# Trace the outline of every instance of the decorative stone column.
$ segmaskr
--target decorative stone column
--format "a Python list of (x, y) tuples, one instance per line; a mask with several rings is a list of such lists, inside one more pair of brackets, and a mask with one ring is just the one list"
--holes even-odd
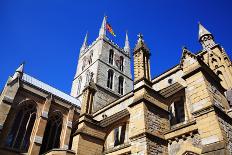
[(130, 118), (129, 131), (129, 136), (131, 143), (131, 153), (134, 154), (145, 154), (143, 155), (156, 154), (163, 155), (167, 154), (167, 142), (164, 138), (164, 132), (169, 128), (168, 113), (168, 107), (165, 103), (161, 95), (160, 95), (152, 89), (152, 85), (150, 77), (150, 66), (149, 62), (150, 54), (149, 50), (145, 44), (140, 33), (138, 41), (134, 50), (134, 59), (135, 63), (134, 68), (134, 75), (135, 79), (134, 84), (134, 99), (133, 103), (129, 105)]
[(93, 102), (93, 98), (96, 91), (96, 87), (94, 83), (92, 77), (89, 84), (83, 91), (83, 97), (82, 101), (81, 114), (79, 120), (78, 128), (75, 134), (74, 135), (72, 146), (72, 150), (73, 150), (79, 155), (101, 155), (103, 151), (104, 141), (105, 135), (106, 135), (102, 127), (99, 126), (93, 119), (91, 114), (92, 112)]
[(143, 38), (142, 34), (139, 34), (138, 37), (139, 37), (135, 48), (134, 51), (133, 56), (134, 54), (134, 82), (136, 83), (142, 79), (151, 80), (150, 71), (150, 54), (149, 50), (144, 41)]
[(61, 142), (61, 147), (65, 149), (68, 149), (69, 147), (69, 143), (72, 130), (72, 125), (74, 113), (74, 107), (72, 106), (69, 110), (66, 121), (65, 121), (64, 136)]

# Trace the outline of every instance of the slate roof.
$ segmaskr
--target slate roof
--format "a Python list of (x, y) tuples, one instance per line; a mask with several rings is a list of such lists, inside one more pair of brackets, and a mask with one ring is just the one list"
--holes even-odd
[(81, 105), (80, 101), (77, 99), (57, 89), (43, 82), (42, 82), (39, 80), (27, 74), (23, 73), (22, 80), (23, 81), (32, 85), (40, 89), (42, 89), (42, 90), (52, 94), (53, 95), (54, 95), (64, 100), (76, 105), (80, 107)]

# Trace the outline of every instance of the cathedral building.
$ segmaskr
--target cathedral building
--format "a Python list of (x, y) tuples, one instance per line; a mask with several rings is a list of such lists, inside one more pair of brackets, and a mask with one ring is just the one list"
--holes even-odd
[[(88, 35), (87, 33), (80, 51), (76, 73), (72, 82), (71, 94), (69, 95), (27, 74), (24, 69), (25, 65), (21, 64), (13, 75), (9, 77), (0, 95), (0, 155), (16, 155), (20, 154), (39, 155), (143, 155), (232, 155), (232, 64), (229, 57), (221, 45), (216, 42), (213, 35), (199, 23), (199, 36), (198, 40), (202, 46), (202, 50), (194, 53), (185, 47), (183, 48), (180, 63), (152, 79), (150, 73), (150, 65), (151, 53), (141, 34), (138, 35), (137, 42), (132, 52), (130, 48), (128, 34), (125, 35), (125, 46), (121, 48), (106, 36), (106, 17), (104, 17), (97, 39), (88, 45)], [(130, 64), (132, 56), (134, 63), (134, 79), (132, 79)]]

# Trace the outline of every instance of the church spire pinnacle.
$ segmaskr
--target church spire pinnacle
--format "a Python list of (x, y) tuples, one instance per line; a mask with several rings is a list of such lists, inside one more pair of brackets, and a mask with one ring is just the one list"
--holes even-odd
[(215, 43), (213, 35), (204, 27), (203, 26), (199, 21), (198, 25), (199, 23), (199, 35), (198, 37), (199, 41), (201, 44), (203, 48), (203, 49), (208, 51), (209, 50), (217, 44)]
[(213, 35), (199, 22), (198, 21), (199, 27), (199, 38), (198, 36), (199, 40), (205, 35)]
[(106, 35), (106, 24), (107, 16), (104, 15), (104, 16), (101, 27), (99, 33), (99, 37), (104, 38)]
[(129, 56), (130, 54), (130, 48), (128, 36), (128, 32), (126, 30), (126, 34), (125, 43), (124, 50)]
[(150, 52), (143, 39), (143, 35), (141, 34), (138, 35), (138, 40), (135, 48), (134, 51), (133, 56), (134, 54), (134, 82), (136, 83), (140, 81), (141, 79), (145, 79), (149, 81), (151, 80), (150, 71)]
[(22, 75), (24, 71), (24, 63), (25, 65), (24, 61), (16, 70), (13, 76), (13, 79), (16, 79), (18, 77), (22, 77)]
[(81, 48), (81, 52), (82, 52), (86, 49), (88, 45), (87, 46), (88, 34), (88, 30), (85, 36), (84, 41)]

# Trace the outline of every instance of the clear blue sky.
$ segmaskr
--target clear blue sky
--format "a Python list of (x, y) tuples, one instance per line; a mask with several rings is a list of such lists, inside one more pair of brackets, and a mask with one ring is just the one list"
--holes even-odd
[(81, 45), (85, 34), (88, 29), (89, 33), (89, 44), (97, 37), (104, 13), (108, 16), (110, 23), (118, 37), (112, 39), (120, 45), (124, 46), (125, 31), (128, 30), (131, 47), (133, 50), (139, 32), (143, 32), (145, 41), (152, 52), (151, 62), (152, 78), (180, 62), (181, 48), (184, 45), (194, 52), (201, 50), (201, 46), (198, 42), (198, 27), (197, 22), (200, 21), (209, 31), (213, 33), (217, 42), (221, 44), (230, 56), (232, 48), (232, 0), (139, 0), (39, 0), (0, 0), (0, 89), (2, 89), (9, 75), (12, 75), (21, 62), (26, 61), (25, 71), (29, 74), (67, 93), (70, 92), (72, 80), (75, 73), (79, 51)]

